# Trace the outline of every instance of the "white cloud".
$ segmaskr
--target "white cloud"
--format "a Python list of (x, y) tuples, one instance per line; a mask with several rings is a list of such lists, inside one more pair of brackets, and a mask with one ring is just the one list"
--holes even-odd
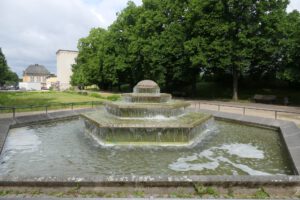
[[(122, 10), (126, 5), (128, 0), (0, 0), (0, 45), (8, 61), (9, 66), (21, 76), (22, 72), (28, 65), (36, 63), (45, 65), (51, 72), (56, 73), (56, 57), (55, 52), (59, 49), (76, 49), (78, 39), (87, 36), (89, 31), (93, 27), (108, 27), (116, 18), (116, 13)], [(294, 9), (300, 10), (300, 0), (292, 0), (288, 10), (290, 11)], [(142, 0), (133, 0), (137, 5), (141, 5)]]
[(300, 11), (300, 1), (298, 0), (290, 0), (290, 3), (287, 10), (289, 11), (287, 12), (293, 11), (291, 10), (296, 10)]
[[(56, 73), (56, 56), (55, 54), (58, 49), (76, 49), (78, 39), (87, 36), (89, 31), (93, 27), (107, 27), (115, 20), (117, 12), (123, 9), (127, 5), (127, 0), (62, 0), (0, 0), (0, 45), (7, 59), (9, 66), (21, 76), (22, 72), (28, 65), (36, 63), (45, 65), (51, 72)], [(141, 4), (141, 0), (134, 0), (138, 5)]]

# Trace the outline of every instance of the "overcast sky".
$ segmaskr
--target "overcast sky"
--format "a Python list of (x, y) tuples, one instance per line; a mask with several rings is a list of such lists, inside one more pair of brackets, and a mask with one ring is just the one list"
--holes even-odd
[[(116, 13), (122, 10), (126, 5), (128, 0), (0, 0), (0, 46), (7, 59), (9, 65), (13, 71), (17, 72), (21, 78), (22, 72), (28, 65), (38, 63), (46, 66), (51, 72), (56, 74), (56, 50), (61, 49), (76, 50), (77, 42), (79, 38), (87, 36), (89, 31), (93, 27), (108, 27), (116, 18)], [(295, 9), (300, 10), (300, 0), (290, 0), (291, 2), (288, 11)], [(133, 0), (137, 5), (141, 4), (142, 0)]]

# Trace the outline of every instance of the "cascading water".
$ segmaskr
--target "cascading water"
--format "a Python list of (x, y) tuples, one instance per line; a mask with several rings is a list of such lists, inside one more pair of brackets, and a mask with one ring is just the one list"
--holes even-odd
[(208, 120), (212, 117), (206, 114), (193, 112), (186, 112), (186, 109), (190, 104), (186, 102), (172, 100), (170, 94), (160, 93), (160, 87), (153, 81), (149, 80), (145, 80), (139, 82), (134, 88), (134, 93), (123, 94), (123, 100), (118, 102), (107, 102), (105, 105), (105, 110), (82, 114), (87, 132), (91, 134), (97, 141), (103, 145), (133, 145), (182, 146), (193, 145), (197, 141), (201, 140), (201, 135), (206, 132)]

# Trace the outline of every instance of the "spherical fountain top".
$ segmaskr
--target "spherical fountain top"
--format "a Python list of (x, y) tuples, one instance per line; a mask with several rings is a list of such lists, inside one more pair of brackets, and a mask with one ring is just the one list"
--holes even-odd
[(151, 80), (143, 80), (139, 82), (138, 82), (136, 86), (134, 88), (134, 93), (160, 93), (160, 89), (157, 83)]
[(158, 87), (158, 84), (155, 82), (151, 80), (143, 80), (139, 82), (138, 82), (136, 86), (141, 87), (150, 88), (154, 87)]

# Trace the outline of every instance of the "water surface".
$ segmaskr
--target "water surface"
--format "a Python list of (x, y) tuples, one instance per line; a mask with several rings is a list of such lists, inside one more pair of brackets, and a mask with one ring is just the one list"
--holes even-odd
[(0, 174), (16, 176), (51, 176), (68, 177), (73, 176), (84, 177), (90, 175), (259, 175), (292, 174), (292, 169), (287, 154), (286, 150), (277, 131), (270, 130), (218, 121), (209, 127), (210, 131), (198, 145), (189, 148), (177, 147), (104, 147), (100, 145), (87, 134), (85, 134), (83, 121), (77, 120), (72, 120), (46, 124), (36, 125), (19, 128), (11, 129), (9, 133), (2, 153), (0, 157)]

